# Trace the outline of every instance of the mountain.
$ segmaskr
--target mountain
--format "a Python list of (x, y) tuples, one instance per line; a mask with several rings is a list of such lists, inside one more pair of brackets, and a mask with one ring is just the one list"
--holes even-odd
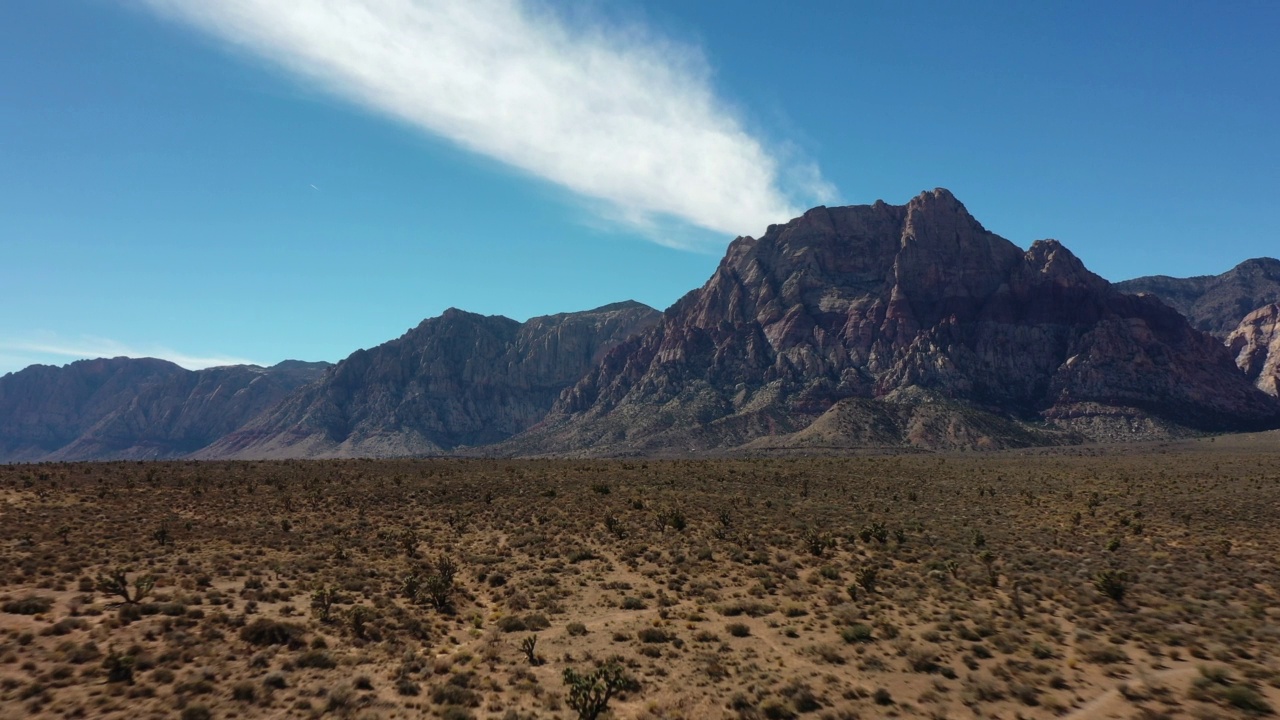
[(921, 194), (906, 204), (816, 208), (784, 225), (772, 225), (761, 238), (738, 237), (706, 284), (675, 303), (654, 327), (618, 346), (561, 397), (545, 421), (494, 450), (510, 454), (620, 454), (788, 446), (810, 439), (817, 443), (982, 447), (1076, 441), (1082, 436), (1111, 439), (1178, 430), (1232, 430), (1274, 426), (1280, 418), (1280, 405), (1251, 385), (1223, 346), (1155, 297), (1126, 295), (1098, 277), (1057, 241), (1037, 241), (1027, 252), (985, 229), (950, 192), (940, 189)]
[(541, 420), (559, 396), (619, 343), (656, 323), (659, 312), (637, 302), (623, 302), (588, 311), (532, 318), (523, 324), (501, 316), (484, 316), (453, 309), (423, 322), (399, 338), (368, 350), (359, 350), (325, 373), (322, 378), (196, 455), (207, 458), (397, 456), (441, 453), (462, 445), (480, 445), (502, 441)]
[(0, 462), (55, 460), (180, 458), (218, 439), (320, 375), (329, 364), (288, 361), (273, 367), (229, 366), (191, 372), (165, 360), (116, 358), (79, 361), (63, 367), (37, 365), (0, 377)]
[(1221, 275), (1174, 278), (1166, 276), (1148, 276), (1116, 283), (1116, 289), (1129, 294), (1148, 293), (1159, 298), (1188, 318), (1194, 327), (1224, 339), (1235, 330), (1245, 316), (1264, 305), (1280, 302), (1280, 260), (1272, 258), (1255, 258), (1243, 262)]
[(1280, 304), (1274, 303), (1264, 306), (1247, 315), (1228, 337), (1226, 343), (1229, 350), (1246, 376), (1261, 390), (1273, 396), (1280, 395)]

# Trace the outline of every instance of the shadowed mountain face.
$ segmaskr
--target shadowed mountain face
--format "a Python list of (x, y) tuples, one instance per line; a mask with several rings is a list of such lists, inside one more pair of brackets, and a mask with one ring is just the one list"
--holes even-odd
[(1164, 276), (1149, 276), (1116, 283), (1116, 289), (1131, 294), (1148, 293), (1156, 296), (1186, 316), (1194, 327), (1224, 339), (1234, 331), (1246, 315), (1265, 305), (1280, 302), (1280, 261), (1272, 258), (1257, 258), (1244, 261), (1222, 275), (1175, 278)]
[(191, 372), (164, 360), (119, 358), (81, 361), (60, 368), (36, 365), (0, 378), (0, 461), (179, 458), (202, 448), (283, 399), (296, 388), (317, 378), (329, 364), (289, 361), (271, 368), (229, 366)]
[(503, 317), (484, 316), (453, 309), (436, 318), (428, 319), (402, 337), (369, 350), (357, 351), (325, 374), (323, 378), (199, 454), (203, 457), (286, 457), (399, 456), (438, 453), (462, 445), (477, 445), (501, 441), (541, 420), (562, 391), (576, 381), (618, 343), (655, 323), (659, 314), (653, 308), (628, 301), (590, 311), (533, 318), (523, 324)]
[[(711, 280), (666, 311), (659, 325), (617, 347), (562, 397), (546, 422), (501, 448), (519, 453), (685, 451), (738, 446), (799, 431), (830, 411), (849, 417), (823, 426), (853, 428), (874, 409), (850, 406), (864, 400), (895, 406), (875, 425), (879, 444), (914, 443), (907, 433), (919, 408), (930, 408), (932, 435), (971, 437), (967, 445), (1000, 444), (1000, 438), (972, 428), (1040, 420), (1097, 437), (1132, 428), (1134, 421), (1206, 429), (1257, 428), (1277, 422), (1277, 404), (1248, 383), (1220, 342), (1191, 328), (1182, 316), (1154, 298), (1120, 294), (1056, 241), (1038, 241), (1026, 252), (984, 229), (948, 191), (935, 189), (902, 206), (876, 205), (815, 209), (784, 225), (770, 227), (763, 237), (735, 239)], [(1050, 441), (1042, 427), (1019, 443)], [(932, 436), (916, 444), (936, 445)]]

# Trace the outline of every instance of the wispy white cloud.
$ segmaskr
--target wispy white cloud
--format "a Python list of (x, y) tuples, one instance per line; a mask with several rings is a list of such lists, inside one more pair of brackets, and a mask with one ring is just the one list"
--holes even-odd
[[(227, 356), (205, 356), (183, 353), (161, 346), (133, 347), (110, 339), (91, 337), (84, 337), (71, 341), (65, 341), (54, 338), (34, 341), (1, 342), (0, 350), (7, 354), (0, 357), (10, 363), (21, 358), (24, 366), (36, 362), (47, 362), (53, 358), (72, 359), (86, 359), (124, 357), (142, 358), (147, 357), (167, 360), (185, 368), (195, 370), (226, 365), (259, 364), (247, 359)], [(6, 353), (20, 353), (18, 357)]]
[(566, 19), (539, 0), (140, 0), (145, 5), (267, 58), (349, 100), (612, 206), (611, 217), (650, 232), (675, 219), (716, 232), (752, 234), (797, 215), (798, 203), (829, 200), (834, 192), (812, 165), (793, 162), (745, 129), (742, 121), (713, 90), (706, 64), (697, 50), (667, 41), (642, 28)]

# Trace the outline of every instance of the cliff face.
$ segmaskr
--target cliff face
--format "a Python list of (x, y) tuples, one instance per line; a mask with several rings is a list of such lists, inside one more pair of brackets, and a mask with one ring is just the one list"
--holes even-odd
[(287, 362), (272, 368), (232, 366), (190, 371), (163, 360), (119, 358), (79, 361), (64, 367), (36, 366), (0, 378), (0, 461), (178, 458), (207, 445), (285, 397), (297, 387), (318, 377), (328, 364)]
[(1276, 421), (1278, 406), (1248, 383), (1220, 342), (1191, 328), (1182, 316), (1154, 298), (1122, 295), (1054, 240), (1037, 242), (1026, 252), (983, 228), (948, 191), (935, 189), (902, 206), (876, 205), (815, 209), (786, 224), (771, 226), (763, 237), (736, 239), (708, 283), (678, 301), (653, 329), (621, 345), (562, 396), (547, 421), (506, 446), (510, 452), (619, 452), (726, 447), (798, 431), (847, 398), (917, 406), (929, 398), (994, 419), (1049, 420), (1075, 430), (1095, 431), (1098, 417), (1129, 423), (1138, 417), (1201, 430), (1265, 426)]
[(428, 319), (402, 337), (369, 350), (355, 352), (318, 380), (200, 453), (198, 457), (287, 457), (396, 456), (439, 453), (461, 445), (477, 445), (501, 441), (540, 420), (562, 392), (618, 343), (653, 324), (659, 313), (639, 303), (620, 303), (590, 311), (533, 318), (523, 324), (506, 318), (482, 316), (453, 309), (436, 318)]
[(1243, 262), (1222, 275), (1185, 278), (1174, 278), (1166, 276), (1149, 276), (1121, 282), (1114, 286), (1119, 290), (1129, 294), (1148, 293), (1154, 295), (1187, 317), (1193, 326), (1222, 339), (1234, 331), (1247, 314), (1265, 305), (1280, 302), (1280, 261), (1272, 258), (1255, 258)]
[(1228, 350), (1235, 356), (1238, 366), (1259, 389), (1273, 396), (1280, 395), (1280, 304), (1273, 303), (1259, 308), (1245, 317), (1237, 328), (1227, 339)]

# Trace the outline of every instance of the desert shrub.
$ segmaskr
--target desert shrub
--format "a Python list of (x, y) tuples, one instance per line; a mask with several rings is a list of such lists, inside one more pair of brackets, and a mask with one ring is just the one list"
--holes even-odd
[(793, 720), (798, 717), (798, 714), (791, 704), (779, 698), (769, 698), (760, 704), (760, 714), (768, 720)]
[(1261, 714), (1270, 714), (1272, 710), (1269, 704), (1259, 691), (1247, 685), (1235, 684), (1224, 689), (1221, 694), (1222, 698), (1227, 704), (1250, 713)]
[(497, 623), (498, 629), (506, 633), (543, 630), (550, 627), (550, 623), (546, 616), (534, 613), (523, 616), (507, 616), (500, 619)]
[(255, 645), (288, 645), (300, 643), (303, 635), (303, 629), (298, 625), (264, 618), (260, 618), (241, 629), (240, 634), (241, 639)]
[(132, 655), (124, 655), (114, 651), (103, 660), (103, 668), (107, 671), (107, 682), (133, 683), (136, 660)]
[(439, 705), (447, 705), (477, 707), (481, 704), (479, 694), (468, 688), (459, 686), (451, 682), (438, 685), (432, 688), (431, 695), (432, 702)]
[(21, 599), (5, 602), (0, 608), (5, 613), (25, 615), (34, 615), (48, 612), (52, 607), (53, 599), (42, 596), (31, 595)]
[(644, 628), (637, 632), (637, 637), (641, 642), (653, 644), (660, 643), (668, 643), (673, 637), (660, 628)]
[(353, 706), (356, 700), (356, 694), (354, 689), (349, 685), (344, 683), (335, 687), (329, 692), (327, 704), (329, 712), (336, 712), (340, 713), (347, 710)]
[(50, 626), (41, 632), (42, 635), (51, 635), (60, 636), (69, 634), (74, 631), (88, 628), (88, 623), (81, 618), (65, 618)]
[(207, 706), (200, 704), (192, 704), (183, 709), (180, 715), (180, 720), (212, 720), (213, 716), (212, 712)]
[(571, 636), (582, 636), (587, 634), (588, 630), (584, 623), (577, 622), (571, 622), (566, 627), (566, 632)]
[(723, 616), (732, 617), (744, 615), (752, 617), (761, 617), (772, 613), (776, 608), (764, 602), (751, 600), (736, 600), (722, 605), (717, 609)]
[(726, 625), (726, 630), (732, 637), (746, 637), (750, 635), (750, 627), (743, 623), (731, 623)]
[(322, 649), (313, 648), (299, 655), (295, 662), (298, 667), (308, 668), (331, 669), (337, 666), (337, 663), (327, 651)]
[(873, 633), (872, 628), (864, 624), (859, 623), (843, 628), (840, 632), (842, 639), (847, 643), (861, 643), (873, 641)]

